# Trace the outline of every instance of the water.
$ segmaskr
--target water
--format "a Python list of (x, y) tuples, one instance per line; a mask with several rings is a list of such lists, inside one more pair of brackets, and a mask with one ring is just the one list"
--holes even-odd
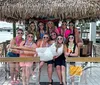
[[(1, 32), (0, 30), (0, 43), (3, 42), (5, 42), (7, 40), (11, 40), (13, 37), (13, 33), (11, 32), (3, 31)], [(22, 37), (25, 38), (25, 35)]]
[(0, 32), (0, 43), (3, 42), (5, 42), (7, 40), (11, 40), (13, 38), (13, 34), (10, 32), (9, 32), (4, 31)]

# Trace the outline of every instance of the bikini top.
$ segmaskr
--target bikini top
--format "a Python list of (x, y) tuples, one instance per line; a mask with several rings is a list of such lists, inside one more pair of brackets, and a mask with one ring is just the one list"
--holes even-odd
[(31, 47), (33, 43), (32, 41), (29, 45), (27, 40), (24, 44), (24, 46)]

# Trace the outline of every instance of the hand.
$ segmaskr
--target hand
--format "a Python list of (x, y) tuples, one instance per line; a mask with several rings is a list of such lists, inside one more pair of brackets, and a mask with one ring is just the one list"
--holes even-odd
[(71, 54), (67, 52), (66, 51), (65, 56), (69, 56)]
[(14, 46), (12, 45), (8, 46), (11, 48), (14, 48)]
[(10, 48), (7, 50), (10, 52), (12, 52), (12, 49)]
[(57, 57), (58, 56), (54, 56), (53, 59), (56, 59)]
[(34, 57), (37, 57), (39, 55), (36, 53), (35, 52)]

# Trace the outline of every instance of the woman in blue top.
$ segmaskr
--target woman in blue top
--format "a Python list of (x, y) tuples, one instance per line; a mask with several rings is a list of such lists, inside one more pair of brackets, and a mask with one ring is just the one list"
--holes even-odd
[(44, 23), (40, 22), (39, 21), (38, 28), (38, 32), (37, 34), (38, 36), (37, 35), (38, 39), (42, 39), (45, 33)]

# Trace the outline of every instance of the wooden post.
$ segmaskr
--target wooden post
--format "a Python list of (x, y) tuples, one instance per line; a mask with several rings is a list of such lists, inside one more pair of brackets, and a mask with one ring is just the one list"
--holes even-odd
[(13, 22), (13, 37), (16, 37), (16, 22)]

